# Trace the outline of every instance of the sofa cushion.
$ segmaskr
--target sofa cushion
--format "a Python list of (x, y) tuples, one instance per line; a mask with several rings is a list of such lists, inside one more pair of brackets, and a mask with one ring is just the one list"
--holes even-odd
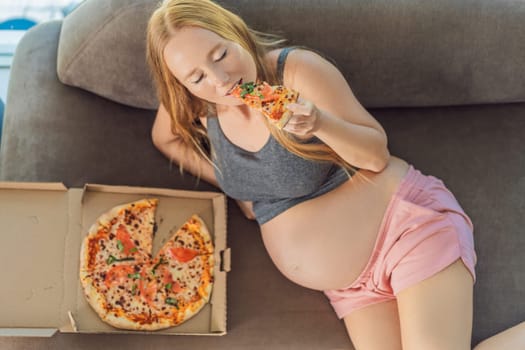
[(64, 19), (61, 32), (58, 50), (57, 69), (59, 80), (65, 84), (78, 87), (123, 104), (139, 108), (156, 109), (158, 104), (152, 80), (147, 67), (145, 55), (146, 41), (146, 28), (148, 19), (159, 0), (126, 0), (110, 1), (85, 1)]
[[(522, 81), (525, 70), (525, 40), (519, 40), (519, 30), (525, 11), (525, 6), (518, 6), (512, 1), (496, 2), (492, 0), (468, 1), (423, 2), (416, 4), (412, 1), (368, 0), (345, 1), (265, 0), (252, 1), (222, 0), (222, 4), (242, 16), (254, 29), (284, 34), (294, 44), (306, 45), (322, 52), (334, 60), (349, 82), (359, 100), (367, 107), (436, 106), (525, 101), (525, 86)], [(155, 109), (158, 103), (145, 61), (145, 44), (147, 20), (159, 0), (89, 0), (64, 19), (59, 45), (58, 76), (63, 83), (79, 87), (118, 102), (137, 107)]]

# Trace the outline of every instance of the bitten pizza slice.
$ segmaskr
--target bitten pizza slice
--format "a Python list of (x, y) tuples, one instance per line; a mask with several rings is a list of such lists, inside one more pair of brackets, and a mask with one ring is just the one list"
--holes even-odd
[(293, 90), (289, 89), (282, 85), (276, 85), (272, 86), (265, 82), (250, 82), (244, 83), (240, 82), (229, 94), (240, 99), (248, 106), (257, 110), (267, 117), (269, 121), (275, 125), (280, 129), (284, 127), (292, 116), (292, 112), (285, 107), (291, 103), (295, 103), (299, 97), (299, 93)]

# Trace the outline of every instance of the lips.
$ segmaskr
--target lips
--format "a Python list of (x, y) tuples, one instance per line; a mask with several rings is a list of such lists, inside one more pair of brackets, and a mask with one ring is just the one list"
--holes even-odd
[(240, 77), (239, 81), (238, 81), (227, 91), (226, 96), (229, 96), (237, 86), (242, 84), (243, 79), (241, 78)]

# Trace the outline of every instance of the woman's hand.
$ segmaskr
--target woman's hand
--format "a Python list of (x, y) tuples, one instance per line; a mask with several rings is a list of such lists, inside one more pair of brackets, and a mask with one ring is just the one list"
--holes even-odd
[(317, 107), (310, 101), (299, 98), (296, 103), (291, 103), (286, 106), (287, 109), (291, 111), (293, 115), (283, 129), (288, 132), (301, 136), (311, 135), (319, 129), (321, 117), (321, 113)]
[(253, 207), (252, 202), (251, 202), (236, 200), (237, 203), (239, 207), (245, 216), (247, 218), (251, 220), (255, 220), (255, 215), (253, 211)]

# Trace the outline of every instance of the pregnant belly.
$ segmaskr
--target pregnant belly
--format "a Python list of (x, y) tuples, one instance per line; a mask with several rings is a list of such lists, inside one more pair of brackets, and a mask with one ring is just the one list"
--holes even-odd
[(372, 253), (384, 214), (391, 197), (408, 168), (408, 164), (394, 157), (386, 169), (378, 174), (362, 171), (366, 179), (356, 176), (338, 188), (324, 195), (292, 207), (261, 227), (263, 240), (270, 256), (277, 267), (287, 278), (300, 285), (317, 290), (335, 289), (347, 286), (357, 278), (366, 265)]

